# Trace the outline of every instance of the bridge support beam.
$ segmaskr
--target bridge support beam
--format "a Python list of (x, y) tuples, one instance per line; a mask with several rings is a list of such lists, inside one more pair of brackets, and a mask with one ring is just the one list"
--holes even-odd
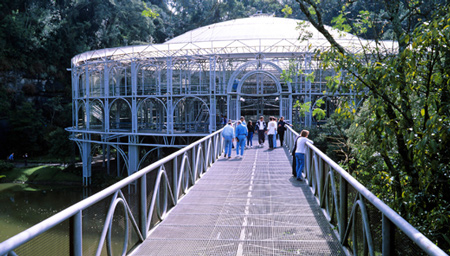
[(81, 149), (82, 147), (81, 154), (83, 165), (83, 186), (88, 186), (91, 184), (92, 168), (91, 164), (92, 160), (91, 153), (91, 143), (87, 142), (82, 142)]
[(136, 145), (137, 136), (130, 136), (130, 143), (134, 145), (129, 145), (128, 148), (128, 176), (138, 171), (139, 165), (139, 146), (136, 146), (135, 143)]
[(382, 255), (385, 256), (395, 255), (393, 249), (394, 245), (394, 241), (395, 233), (394, 235), (395, 227), (391, 221), (383, 214), (382, 219)]

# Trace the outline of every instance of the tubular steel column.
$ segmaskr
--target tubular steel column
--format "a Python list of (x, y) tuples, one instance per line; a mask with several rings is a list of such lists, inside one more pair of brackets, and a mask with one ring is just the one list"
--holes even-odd
[[(305, 75), (305, 98), (304, 103), (311, 102), (311, 80), (307, 79)], [(310, 74), (312, 72), (311, 67), (311, 56), (309, 53), (306, 57), (305, 55), (305, 72), (306, 74)], [(310, 127), (311, 127), (312, 123), (312, 117), (311, 108), (309, 111), (305, 113), (305, 126)]]
[(130, 175), (137, 171), (138, 171), (139, 157), (139, 146), (136, 145), (138, 141), (138, 140), (137, 136), (133, 135), (130, 135), (129, 137), (129, 141), (130, 145), (128, 147), (128, 175)]
[(209, 90), (210, 96), (210, 109), (209, 118), (210, 122), (209, 127), (209, 132), (211, 133), (216, 130), (216, 100), (215, 93), (216, 95), (215, 88), (216, 90), (215, 81), (215, 80), (216, 58), (214, 57), (210, 57), (209, 62), (210, 60), (210, 80), (209, 82), (210, 86)]
[(138, 129), (137, 114), (137, 101), (136, 97), (137, 93), (137, 72), (136, 70), (137, 66), (135, 62), (133, 62), (135, 61), (131, 62), (131, 76), (132, 96), (131, 113), (132, 129), (132, 133), (136, 133)]
[[(104, 124), (104, 128), (105, 132), (109, 132), (110, 126), (110, 119), (109, 112), (110, 114), (109, 95), (109, 70), (108, 66), (105, 62), (104, 69), (104, 93), (105, 97), (104, 104), (104, 113), (103, 118), (104, 118), (103, 122)], [(109, 164), (109, 159), (108, 162)]]
[(172, 86), (172, 58), (168, 57), (166, 61), (168, 62), (166, 63), (167, 69), (167, 90), (168, 94), (167, 99), (167, 133), (172, 134), (174, 133), (173, 120), (173, 100), (172, 91), (173, 93)]
[[(89, 142), (82, 142), (82, 152), (81, 157), (82, 155), (83, 171), (83, 186), (87, 186), (91, 184), (91, 143)], [(85, 140), (90, 140), (90, 136), (85, 134), (84, 136)]]

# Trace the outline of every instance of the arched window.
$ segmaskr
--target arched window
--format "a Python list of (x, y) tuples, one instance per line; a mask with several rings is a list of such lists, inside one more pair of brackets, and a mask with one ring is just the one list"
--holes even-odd
[(187, 97), (179, 100), (174, 109), (174, 130), (180, 132), (195, 132), (204, 133), (209, 131), (209, 108), (206, 102), (196, 97)]
[(166, 110), (164, 103), (159, 100), (152, 98), (148, 98), (139, 103), (138, 114), (137, 112), (138, 124), (138, 130), (141, 132), (149, 131), (150, 132), (160, 132), (167, 129), (166, 125), (166, 121), (167, 117)]
[(132, 118), (131, 109), (129, 104), (126, 100), (122, 99), (117, 99), (111, 104), (110, 113), (110, 130), (115, 131), (131, 131), (132, 125)]
[(89, 126), (91, 130), (104, 130), (104, 125), (103, 127), (104, 121), (104, 108), (102, 103), (98, 100), (95, 100), (90, 102), (90, 124)]
[(153, 65), (148, 65), (146, 66), (142, 66), (139, 70), (137, 76), (137, 94), (140, 95), (159, 95), (160, 93), (160, 72), (157, 66)]

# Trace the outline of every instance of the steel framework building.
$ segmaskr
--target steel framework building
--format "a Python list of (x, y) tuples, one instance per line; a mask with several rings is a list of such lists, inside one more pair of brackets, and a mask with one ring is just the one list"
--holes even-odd
[[(324, 50), (330, 47), (328, 41), (308, 22), (291, 19), (266, 16), (258, 16), (227, 21), (195, 29), (161, 44), (130, 46), (84, 52), (74, 57), (71, 64), (73, 104), (73, 126), (66, 129), (71, 133), (70, 139), (78, 143), (83, 163), (83, 184), (90, 184), (93, 146), (103, 146), (104, 158), (109, 158), (110, 146), (117, 150), (117, 167), (130, 174), (142, 167), (151, 152), (162, 147), (182, 147), (194, 139), (212, 132), (221, 127), (221, 115), (233, 120), (242, 115), (248, 120), (255, 120), (257, 116), (283, 116), (291, 122), (311, 125), (313, 118), (309, 115), (300, 119), (293, 108), (295, 101), (315, 103), (318, 98), (326, 99), (327, 112), (332, 113), (336, 97), (354, 94), (348, 91), (330, 95), (323, 92), (327, 90), (325, 77), (332, 75), (333, 71), (320, 69), (320, 60), (313, 55), (317, 49)], [(330, 33), (350, 52), (361, 54), (366, 47), (384, 47), (386, 51), (393, 51), (396, 46), (393, 42), (377, 43), (329, 28)], [(279, 78), (283, 70), (292, 66), (304, 72), (293, 77), (291, 82), (286, 82)], [(314, 80), (306, 79), (306, 75), (314, 72)]]

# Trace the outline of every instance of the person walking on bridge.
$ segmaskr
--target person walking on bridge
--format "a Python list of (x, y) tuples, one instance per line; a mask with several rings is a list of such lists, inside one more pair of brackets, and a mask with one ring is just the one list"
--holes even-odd
[(253, 148), (252, 139), (253, 141), (253, 136), (255, 129), (251, 120), (249, 120), (247, 127), (248, 134), (247, 139), (247, 149), (248, 147)]
[[(243, 157), (245, 147), (246, 143), (246, 138), (248, 134), (247, 127), (242, 124), (240, 120), (238, 122), (237, 120), (237, 125), (235, 133), (236, 133), (236, 139), (237, 141), (236, 146), (237, 158)], [(238, 150), (241, 149), (241, 151)]]
[(263, 147), (265, 140), (265, 133), (267, 129), (267, 126), (263, 116), (260, 116), (260, 120), (257, 121), (255, 127), (258, 133), (258, 137), (259, 147)]
[(276, 118), (274, 117), (270, 117), (268, 125), (268, 130), (267, 130), (269, 145), (269, 149), (274, 149), (274, 140), (277, 128)]
[(225, 147), (224, 157), (226, 158), (228, 153), (228, 158), (231, 158), (232, 144), (233, 141), (235, 136), (234, 128), (233, 128), (231, 120), (227, 123), (229, 124), (225, 126), (222, 132), (222, 136), (224, 140), (224, 149)]
[(279, 121), (278, 122), (278, 127), (277, 132), (279, 136), (280, 144), (280, 146), (283, 146), (284, 138), (284, 134), (287, 128), (285, 127), (287, 126), (291, 126), (292, 128), (292, 125), (284, 121), (284, 117), (282, 116), (281, 116)]

